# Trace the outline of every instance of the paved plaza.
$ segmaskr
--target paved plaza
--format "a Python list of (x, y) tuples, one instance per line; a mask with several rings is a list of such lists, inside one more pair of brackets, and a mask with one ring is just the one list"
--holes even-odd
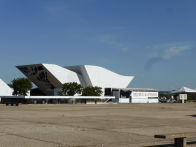
[[(166, 144), (172, 144), (174, 140), (168, 140), (154, 139), (153, 135), (163, 133), (196, 132), (196, 103), (188, 103), (184, 104), (112, 104), (88, 105), (74, 104), (76, 105), (62, 104), (24, 105), (18, 106), (20, 107), (0, 105), (0, 147), (76, 147), (150, 147), (148, 146), (154, 147), (162, 145), (171, 146)], [(195, 146), (196, 138), (190, 138), (188, 141), (190, 146)]]

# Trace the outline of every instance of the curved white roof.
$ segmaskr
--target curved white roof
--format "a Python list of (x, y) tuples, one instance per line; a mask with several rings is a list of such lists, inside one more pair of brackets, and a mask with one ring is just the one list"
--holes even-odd
[(13, 89), (8, 86), (1, 78), (0, 81), (0, 96), (12, 96), (13, 90)]
[(61, 88), (64, 83), (75, 82), (80, 83), (79, 79), (76, 73), (74, 72), (57, 65), (53, 64), (32, 64), (34, 65), (29, 65), (17, 66), (18, 69), (30, 79), (31, 79), (31, 81), (41, 89), (43, 90), (57, 88)]
[(80, 65), (76, 66), (72, 66), (64, 67), (75, 72), (79, 74), (77, 75), (80, 75), (80, 81), (84, 81), (84, 83), (81, 83), (84, 87), (89, 86), (98, 86), (104, 88), (117, 88), (115, 87), (122, 88), (126, 88), (132, 80), (133, 80), (134, 76), (124, 76), (120, 75), (102, 67), (90, 65)]
[(53, 64), (42, 64), (51, 74), (55, 76), (56, 79), (60, 82), (61, 82), (61, 84), (72, 82), (75, 82), (80, 83), (79, 79), (76, 73), (72, 71), (69, 70), (57, 65)]
[(173, 93), (185, 93), (183, 92), (188, 93), (196, 93), (196, 90), (195, 89), (191, 89), (187, 87), (183, 87), (181, 88), (171, 92), (171, 93), (175, 94)]
[(107, 87), (113, 87), (113, 88), (117, 87), (122, 88), (126, 88), (133, 79), (135, 77), (131, 76), (123, 76), (106, 69), (98, 66), (85, 65), (85, 68), (91, 81), (92, 85), (92, 86)]
[(46, 89), (61, 88), (63, 83), (74, 82), (80, 83), (83, 87), (92, 86), (98, 86), (104, 88), (117, 88), (115, 87), (122, 88), (126, 88), (133, 79), (135, 77), (131, 76), (126, 76), (120, 75), (102, 67), (89, 65), (83, 65), (73, 66), (63, 67), (53, 64), (37, 64), (33, 65), (29, 65), (19, 66), (16, 67), (20, 70), (29, 78), (41, 89)]

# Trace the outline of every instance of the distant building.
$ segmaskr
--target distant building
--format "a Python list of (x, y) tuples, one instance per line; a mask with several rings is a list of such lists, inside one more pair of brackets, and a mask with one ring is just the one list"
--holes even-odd
[(192, 89), (187, 87), (184, 87), (180, 88), (176, 90), (171, 91), (171, 95), (175, 97), (174, 98), (178, 101), (180, 100), (180, 94), (187, 94), (188, 100), (196, 100), (196, 89)]
[(115, 96), (115, 101), (119, 103), (158, 103), (158, 91), (154, 89), (146, 88), (106, 88), (105, 91), (105, 96)]
[[(16, 67), (33, 82), (37, 87), (37, 88), (31, 90), (31, 96), (29, 95), (25, 97), (19, 96), (12, 96), (13, 90), (6, 84), (0, 79), (0, 97), (3, 98), (3, 104), (14, 98), (16, 102), (16, 100), (23, 100), (28, 103), (70, 103), (68, 102), (75, 103), (101, 103), (105, 102), (126, 103), (158, 103), (158, 91), (153, 89), (145, 88), (126, 88), (131, 82), (134, 78), (134, 76), (126, 76), (120, 75), (102, 67), (97, 66), (87, 65), (68, 66), (64, 67), (53, 64), (34, 64), (30, 65), (26, 65), (18, 66)], [(68, 83), (70, 82), (76, 82), (82, 85), (84, 88), (90, 86), (97, 86), (102, 88), (103, 93), (101, 97), (89, 96), (91, 97), (77, 95), (73, 96), (57, 96), (59, 91), (62, 87), (64, 83)]]
[(58, 92), (62, 87), (64, 83), (75, 82), (81, 84), (84, 88), (88, 86), (97, 86), (102, 88), (103, 92), (102, 97), (114, 96), (116, 99), (110, 99), (111, 101), (119, 103), (158, 103), (158, 91), (153, 89), (135, 88), (126, 88), (131, 82), (134, 78), (134, 76), (126, 76), (120, 75), (102, 67), (89, 65), (85, 65), (71, 66), (62, 67), (57, 65), (51, 64), (34, 64), (32, 65), (27, 65), (17, 66), (17, 68), (33, 82), (38, 88), (31, 91), (31, 96), (57, 96)]
[(56, 90), (58, 91), (59, 87), (60, 89), (64, 83), (72, 82), (76, 82), (80, 84), (84, 87), (91, 86), (96, 86), (100, 87), (104, 90), (106, 88), (113, 88), (117, 87), (122, 88), (126, 88), (132, 80), (133, 80), (134, 76), (123, 76), (106, 69), (98, 66), (86, 65), (72, 66), (62, 67), (57, 65), (51, 64), (35, 64), (33, 65), (29, 65), (17, 66), (18, 69), (25, 75), (38, 87), (39, 91), (41, 91), (46, 95), (56, 95)]

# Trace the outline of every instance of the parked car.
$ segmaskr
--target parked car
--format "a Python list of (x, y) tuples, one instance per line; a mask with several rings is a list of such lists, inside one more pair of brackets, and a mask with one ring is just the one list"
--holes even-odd
[(167, 102), (167, 98), (165, 97), (161, 97), (160, 99), (159, 97), (159, 102), (164, 103), (165, 103)]
[(176, 100), (171, 98), (167, 100), (167, 103), (176, 103)]

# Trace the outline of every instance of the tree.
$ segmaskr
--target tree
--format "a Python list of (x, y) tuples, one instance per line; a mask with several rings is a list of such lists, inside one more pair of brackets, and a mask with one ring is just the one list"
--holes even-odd
[(82, 87), (81, 85), (76, 82), (69, 82), (71, 83), (67, 83), (63, 84), (62, 90), (60, 91), (58, 95), (63, 96), (73, 96), (78, 93), (79, 95), (81, 93), (83, 88)]
[(102, 92), (102, 91), (101, 87), (99, 87), (95, 86), (95, 87), (90, 86), (85, 88), (84, 87), (82, 94), (82, 96), (101, 96)]
[(13, 90), (13, 95), (22, 95), (26, 96), (29, 90), (31, 90), (32, 86), (32, 83), (29, 79), (25, 78), (16, 78), (18, 79), (14, 79), (11, 84), (8, 85), (12, 88), (13, 88), (14, 92)]

